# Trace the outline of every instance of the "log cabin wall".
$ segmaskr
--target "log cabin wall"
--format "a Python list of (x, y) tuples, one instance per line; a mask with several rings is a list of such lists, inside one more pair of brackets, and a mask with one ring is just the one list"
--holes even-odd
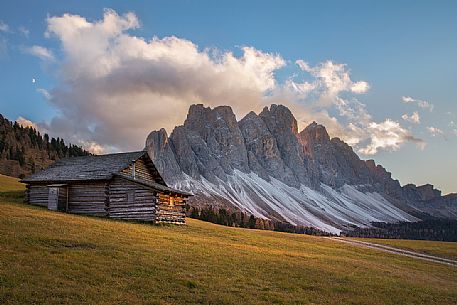
[(27, 203), (34, 205), (42, 206), (47, 207), (48, 205), (48, 198), (49, 192), (48, 187), (44, 184), (35, 184), (33, 185), (27, 185), (26, 192), (26, 199)]
[(180, 196), (164, 193), (158, 193), (158, 200), (156, 216), (156, 222), (174, 223), (181, 224), (185, 224), (185, 212), (184, 208), (186, 200), (186, 197)]
[(156, 218), (156, 196), (154, 191), (148, 187), (119, 177), (115, 177), (109, 184), (109, 201), (108, 216), (111, 218), (131, 220), (149, 221), (153, 222)]
[(59, 211), (67, 211), (68, 209), (68, 201), (67, 203), (68, 198), (67, 194), (68, 190), (67, 185), (65, 185), (59, 187), (58, 196), (58, 207), (57, 207)]
[(108, 188), (108, 182), (93, 181), (95, 182), (88, 181), (86, 182), (79, 182), (68, 185), (68, 213), (85, 214), (97, 216), (107, 216), (107, 210)]
[(145, 151), (63, 159), (56, 162), (53, 166), (32, 175), (21, 181), (27, 184), (26, 199), (28, 203), (68, 212), (115, 218), (149, 221), (180, 223), (185, 223), (184, 206), (187, 194), (168, 187), (150, 158)]

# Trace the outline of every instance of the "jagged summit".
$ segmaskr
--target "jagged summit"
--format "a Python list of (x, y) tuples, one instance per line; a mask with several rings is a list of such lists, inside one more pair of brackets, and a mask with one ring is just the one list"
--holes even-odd
[(318, 124), (314, 121), (309, 125), (301, 132), (300, 133), (301, 137), (305, 137), (306, 136), (311, 139), (312, 142), (317, 143), (325, 143), (330, 141), (330, 137), (327, 132), (326, 128), (322, 125)]
[[(296, 119), (287, 107), (274, 104), (265, 108), (258, 114), (251, 111), (238, 122), (230, 106), (207, 107), (199, 103), (191, 106), (184, 124), (175, 128), (168, 138), (165, 130), (151, 132), (146, 141), (146, 148), (168, 185), (197, 193), (191, 204), (209, 204), (244, 210), (257, 216), (285, 221), (295, 224), (314, 226), (327, 231), (336, 232), (351, 225), (369, 226), (371, 221), (414, 221), (418, 219), (412, 215), (420, 211), (435, 212), (427, 203), (433, 199), (435, 207), (441, 205), (441, 195), (427, 187), (406, 186), (401, 187), (399, 182), (391, 178), (391, 174), (372, 160), (362, 161), (349, 145), (337, 138), (331, 138), (324, 126), (314, 122), (299, 133)], [(457, 214), (455, 206), (445, 206), (449, 213)]]

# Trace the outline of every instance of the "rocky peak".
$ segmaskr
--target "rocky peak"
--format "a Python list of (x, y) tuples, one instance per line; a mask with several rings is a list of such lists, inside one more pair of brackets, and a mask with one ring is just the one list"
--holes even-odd
[(237, 129), (237, 124), (236, 117), (232, 110), (230, 106), (219, 106), (212, 109), (209, 107), (205, 107), (201, 104), (195, 104), (191, 105), (186, 119), (184, 125), (186, 129), (196, 131), (203, 135), (207, 133), (207, 129), (213, 128), (215, 126), (220, 128), (224, 128)]
[(157, 168), (167, 183), (173, 183), (177, 179), (181, 177), (182, 172), (178, 163), (175, 157), (175, 154), (169, 140), (166, 130), (163, 128), (158, 131), (152, 131), (148, 136), (146, 140), (146, 149), (148, 153), (152, 160), (155, 160), (155, 164)]
[(302, 145), (299, 141), (298, 134), (298, 127), (296, 119), (288, 108), (282, 105), (271, 104), (270, 108), (265, 107), (259, 116), (265, 123), (266, 126), (271, 134), (276, 140), (277, 146), (284, 164), (293, 172), (293, 180), (295, 181), (295, 185), (301, 184), (310, 185), (314, 185), (315, 175), (311, 173), (310, 164), (305, 158)]
[(326, 128), (324, 126), (313, 121), (313, 122), (304, 129), (300, 134), (301, 135), (306, 135), (307, 138), (315, 143), (321, 143), (328, 142), (330, 141), (330, 137), (327, 132)]
[(220, 106), (213, 109), (199, 104), (190, 106), (188, 115), (184, 125), (176, 128), (171, 137), (180, 163), (184, 172), (193, 177), (203, 176), (207, 179), (213, 181), (217, 177), (223, 180), (236, 169), (245, 172), (249, 172), (248, 159), (244, 139), (237, 122), (236, 117), (230, 106)]
[(391, 179), (391, 173), (389, 172), (381, 165), (380, 164), (376, 165), (375, 161), (370, 159), (371, 160), (366, 160), (365, 163), (368, 168), (372, 173), (375, 176), (379, 179), (388, 180), (386, 179)]
[(313, 157), (316, 152), (316, 146), (320, 146), (323, 144), (327, 144), (330, 142), (330, 138), (324, 126), (313, 122), (298, 134), (298, 137), (306, 155)]
[(265, 107), (259, 115), (265, 122), (267, 126), (270, 130), (272, 132), (278, 131), (282, 132), (289, 131), (296, 135), (298, 134), (298, 127), (296, 119), (288, 108), (282, 105), (277, 105), (273, 104), (269, 108)]
[(435, 187), (431, 184), (424, 184), (426, 185), (418, 186), (417, 189), (421, 195), (424, 200), (431, 200), (441, 196), (441, 191), (434, 188)]
[[(194, 201), (200, 204), (226, 204), (271, 217), (281, 216), (296, 222), (306, 224), (309, 219), (329, 219), (335, 216), (337, 222), (345, 223), (358, 214), (350, 210), (350, 206), (358, 206), (368, 214), (378, 219), (390, 213), (394, 207), (387, 209), (380, 208), (387, 202), (402, 205), (419, 202), (421, 210), (457, 201), (457, 196), (440, 197), (440, 192), (434, 189), (432, 185), (419, 186), (411, 185), (402, 188), (397, 180), (392, 179), (391, 174), (372, 160), (362, 161), (351, 147), (338, 138), (330, 138), (325, 127), (314, 122), (298, 133), (297, 122), (289, 109), (280, 105), (273, 105), (264, 108), (260, 114), (251, 112), (238, 122), (231, 108), (226, 106), (222, 106), (211, 109), (200, 104), (191, 106), (186, 120), (182, 126), (177, 126), (168, 138), (165, 129), (153, 132), (147, 137), (146, 148), (167, 183), (192, 191), (197, 191)], [(332, 205), (338, 208), (339, 213), (347, 210), (348, 214), (340, 217), (333, 212), (325, 212), (327, 208), (332, 209)], [(385, 220), (400, 220), (405, 218), (389, 215)], [(327, 198), (321, 202), (314, 194)], [(381, 201), (375, 192), (384, 197)], [(347, 200), (351, 200), (351, 205), (345, 205)], [(376, 205), (369, 206), (373, 199)], [(366, 223), (362, 216), (362, 224)], [(355, 194), (353, 199), (348, 198)]]
[(404, 186), (403, 187), (403, 191), (405, 196), (412, 201), (428, 201), (436, 199), (441, 197), (441, 191), (434, 188), (434, 186), (430, 184), (420, 185), (422, 186), (417, 186), (413, 184), (408, 184)]
[(284, 163), (278, 145), (277, 140), (269, 130), (262, 118), (253, 112), (249, 112), (244, 118), (239, 121), (239, 127), (243, 135), (248, 154), (249, 166), (250, 170), (256, 173), (267, 181), (272, 177), (276, 178), (290, 185), (297, 185), (297, 182), (292, 172)]
[(146, 147), (150, 147), (152, 143), (153, 145), (154, 143), (154, 149), (149, 152), (150, 156), (153, 160), (157, 158), (157, 154), (164, 150), (168, 143), (168, 136), (166, 131), (163, 127), (158, 131), (152, 131), (148, 136), (146, 140)]

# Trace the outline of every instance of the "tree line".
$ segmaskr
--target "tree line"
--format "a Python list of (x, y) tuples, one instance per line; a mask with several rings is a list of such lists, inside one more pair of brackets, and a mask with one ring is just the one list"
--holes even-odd
[(53, 161), (68, 157), (83, 156), (90, 155), (90, 153), (79, 146), (71, 144), (67, 145), (63, 139), (58, 137), (57, 138), (51, 137), (46, 133), (42, 134), (33, 127), (24, 127), (16, 122), (12, 122), (0, 115), (0, 161), (5, 160), (10, 160), (17, 161), (22, 172), (21, 177), (26, 173), (33, 173)]
[(324, 236), (333, 236), (333, 234), (323, 231), (313, 227), (300, 226), (296, 226), (289, 223), (261, 218), (241, 211), (233, 211), (223, 208), (215, 208), (212, 206), (198, 207), (187, 205), (186, 206), (186, 215), (191, 218), (198, 219), (204, 221), (231, 227), (238, 227), (252, 229), (269, 230), (283, 232)]
[(342, 235), (350, 237), (378, 238), (391, 239), (402, 239), (425, 240), (448, 241), (457, 242), (457, 220), (434, 218), (430, 218), (417, 222), (406, 222), (392, 223), (376, 222), (372, 223), (373, 227), (371, 228), (359, 228), (357, 227), (342, 233)]

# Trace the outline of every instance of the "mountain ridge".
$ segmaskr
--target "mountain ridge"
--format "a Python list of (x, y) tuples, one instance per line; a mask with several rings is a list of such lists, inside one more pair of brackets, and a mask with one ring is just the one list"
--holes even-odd
[(410, 184), (402, 187), (385, 168), (371, 160), (361, 160), (351, 147), (338, 138), (331, 138), (323, 125), (314, 122), (299, 132), (296, 119), (287, 107), (273, 104), (265, 108), (258, 114), (250, 112), (238, 122), (230, 106), (219, 106), (212, 109), (201, 104), (191, 105), (185, 123), (175, 128), (169, 137), (164, 129), (151, 132), (146, 141), (146, 149), (168, 183), (176, 187), (195, 192), (196, 196), (190, 203), (196, 205), (211, 205), (239, 209), (260, 217), (289, 222), (293, 224), (311, 226), (332, 232), (338, 232), (351, 226), (367, 227), (372, 222), (418, 221), (417, 215), (423, 213), (439, 216), (457, 217), (456, 196), (442, 197), (440, 192), (429, 185), (417, 187)]

